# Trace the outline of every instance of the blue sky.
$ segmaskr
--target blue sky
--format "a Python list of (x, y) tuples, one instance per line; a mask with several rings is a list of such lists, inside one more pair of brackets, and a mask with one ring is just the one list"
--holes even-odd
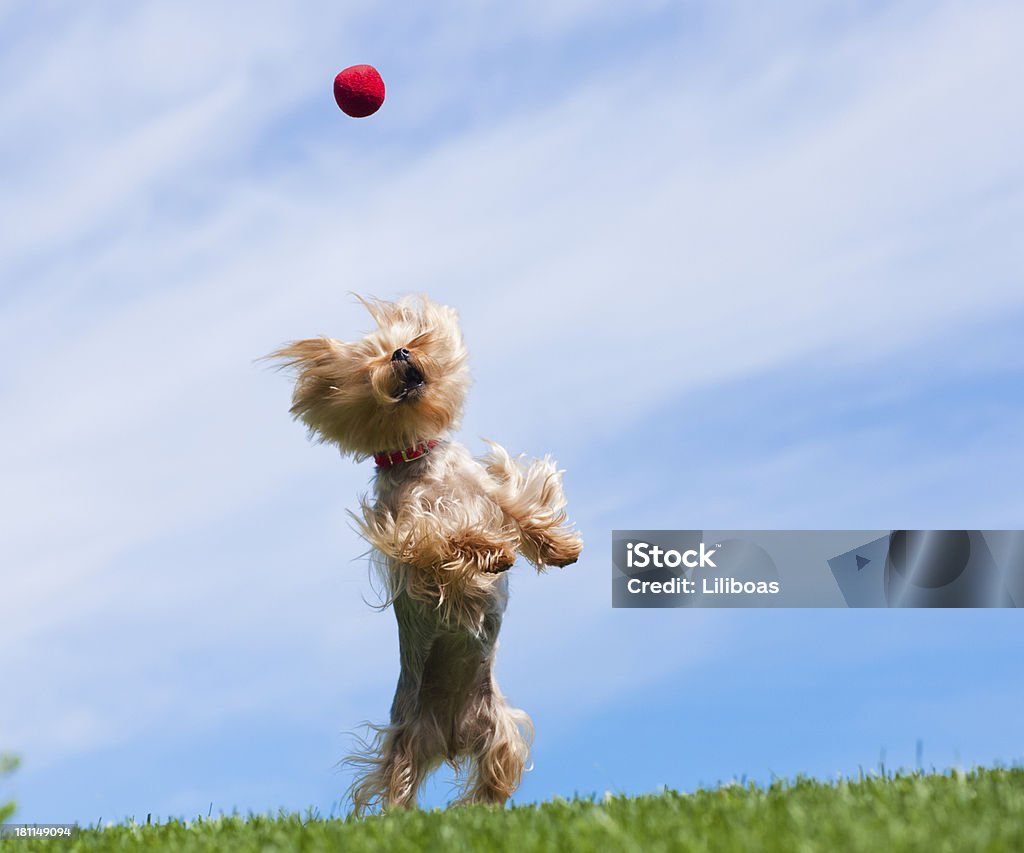
[[(250, 4), (244, 17), (211, 4), (0, 5), (0, 180), (0, 483), (0, 684), (0, 748), (20, 752), (24, 765), (0, 790), (17, 796), (25, 820), (64, 821), (314, 806), (329, 814), (347, 780), (333, 766), (352, 744), (345, 732), (385, 716), (398, 665), (392, 615), (373, 611), (362, 546), (345, 518), (372, 472), (307, 441), (287, 415), (289, 384), (253, 361), (287, 339), (321, 333), (351, 338), (369, 325), (349, 291), (388, 297), (421, 290), (460, 309), (476, 378), (460, 437), (477, 451), (487, 435), (516, 452), (555, 454), (588, 548), (578, 565), (540, 578), (517, 566), (498, 670), (505, 692), (537, 721), (535, 764), (517, 800), (807, 773), (825, 777), (886, 764), (912, 766), (920, 739), (926, 766), (1019, 761), (1024, 755), (1024, 629), (1014, 612), (611, 611), (607, 552), (612, 528), (1019, 528), (1023, 520), (1024, 322), (1024, 114), (1019, 3), (885, 3), (625, 3), (576, 0), (558, 4), (443, 3), (412, 11), (358, 4)], [(373, 62), (388, 84), (386, 105), (371, 119), (349, 120), (334, 107), (330, 81), (342, 66)], [(443, 779), (425, 801), (444, 803)]]

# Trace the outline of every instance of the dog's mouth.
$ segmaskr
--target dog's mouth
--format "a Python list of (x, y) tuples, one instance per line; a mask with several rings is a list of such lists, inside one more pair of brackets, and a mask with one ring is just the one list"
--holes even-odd
[(421, 394), (427, 384), (422, 372), (409, 361), (395, 362), (395, 370), (399, 383), (396, 394), (399, 400), (413, 399)]

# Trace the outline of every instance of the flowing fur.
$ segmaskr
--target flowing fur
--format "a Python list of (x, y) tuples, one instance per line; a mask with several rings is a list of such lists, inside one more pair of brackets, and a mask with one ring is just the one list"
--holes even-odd
[(324, 337), (293, 342), (271, 355), (298, 372), (291, 410), (319, 440), (331, 442), (356, 460), (442, 438), (441, 443), (423, 457), (376, 471), (372, 498), (364, 498), (354, 520), (373, 549), (399, 628), (401, 668), (388, 726), (373, 727), (375, 735), (362, 752), (347, 760), (358, 772), (349, 793), (356, 812), (412, 807), (425, 776), (445, 761), (463, 774), (464, 781), (458, 803), (504, 803), (519, 785), (528, 756), (533, 727), (526, 713), (508, 706), (493, 673), (501, 623), (508, 599), (507, 571), (520, 553), (538, 569), (575, 563), (583, 547), (579, 534), (568, 524), (560, 473), (549, 458), (531, 461), (513, 458), (496, 443), (486, 458), (477, 462), (462, 446), (445, 438), (457, 426), (469, 380), (466, 354), (455, 312), (422, 296), (397, 301), (361, 300), (379, 326), (360, 342), (347, 343)]

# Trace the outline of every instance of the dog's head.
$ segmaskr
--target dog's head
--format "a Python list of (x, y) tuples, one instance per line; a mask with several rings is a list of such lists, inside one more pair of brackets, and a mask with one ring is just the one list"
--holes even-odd
[(348, 343), (324, 337), (295, 341), (268, 356), (298, 370), (291, 413), (302, 420), (319, 440), (336, 443), (343, 452), (363, 459), (377, 452), (401, 449), (434, 439), (457, 425), (469, 381), (467, 356), (455, 311), (423, 297), (406, 297), (396, 302), (359, 298), (379, 327), (360, 341)]

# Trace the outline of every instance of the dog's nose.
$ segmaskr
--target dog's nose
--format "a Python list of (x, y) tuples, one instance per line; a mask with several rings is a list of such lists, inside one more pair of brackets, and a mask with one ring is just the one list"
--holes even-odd
[(393, 354), (391, 360), (394, 361), (408, 361), (411, 355), (409, 349), (402, 347), (404, 348), (397, 349)]

